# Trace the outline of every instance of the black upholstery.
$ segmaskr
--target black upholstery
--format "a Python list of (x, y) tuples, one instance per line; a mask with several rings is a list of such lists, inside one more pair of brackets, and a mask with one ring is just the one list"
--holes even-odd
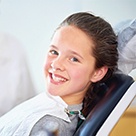
[(105, 83), (103, 88), (105, 88), (105, 92), (99, 101), (93, 109), (91, 109), (89, 114), (87, 118), (82, 124), (76, 132), (74, 136), (95, 136), (100, 128), (107, 118), (117, 104), (125, 93), (130, 86), (134, 81), (130, 76), (120, 73), (122, 72), (117, 72)]

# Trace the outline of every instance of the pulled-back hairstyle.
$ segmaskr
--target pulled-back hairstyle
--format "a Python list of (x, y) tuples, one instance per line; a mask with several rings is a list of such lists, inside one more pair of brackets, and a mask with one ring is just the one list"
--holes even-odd
[(66, 18), (60, 25), (59, 28), (63, 26), (67, 26), (70, 25), (76, 27), (81, 30), (89, 37), (90, 37), (91, 42), (93, 40), (94, 45), (93, 50), (93, 56), (96, 60), (95, 67), (96, 69), (106, 66), (108, 67), (108, 71), (102, 80), (97, 82), (98, 83), (92, 83), (88, 89), (85, 97), (83, 103), (83, 110), (82, 110), (84, 115), (87, 116), (88, 112), (89, 112), (88, 110), (90, 107), (92, 101), (96, 96), (93, 91), (92, 91), (94, 87), (100, 83), (105, 81), (106, 80), (110, 77), (117, 67), (118, 56), (117, 47), (117, 41), (116, 36), (110, 24), (103, 19), (97, 16), (95, 16), (92, 14), (85, 12), (78, 12), (80, 13), (75, 13)]

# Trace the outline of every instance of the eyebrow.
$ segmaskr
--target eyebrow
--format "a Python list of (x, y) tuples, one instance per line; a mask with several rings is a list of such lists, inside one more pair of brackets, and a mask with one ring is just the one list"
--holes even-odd
[(69, 50), (70, 53), (75, 55), (83, 59), (83, 57), (81, 55), (74, 51)]
[(52, 45), (48, 46), (50, 47), (54, 47), (52, 48), (58, 49), (56, 46)]
[[(66, 51), (69, 52), (70, 52), (70, 53), (79, 57), (83, 59), (83, 57), (81, 55), (74, 51), (70, 50)], [(49, 46), (58, 50), (58, 49), (55, 45), (51, 45)]]

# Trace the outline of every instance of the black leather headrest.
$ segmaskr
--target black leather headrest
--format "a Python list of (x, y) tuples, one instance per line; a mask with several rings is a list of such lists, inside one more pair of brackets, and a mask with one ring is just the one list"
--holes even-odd
[(115, 73), (114, 73), (112, 77), (107, 81), (101, 85), (99, 89), (105, 93), (99, 94), (102, 95), (101, 99), (98, 101), (93, 109), (90, 109), (90, 112), (88, 116), (84, 122), (82, 124), (77, 131), (74, 136), (95, 136), (98, 131), (102, 125), (114, 108), (117, 104), (128, 89), (133, 82), (134, 82), (133, 78), (127, 75), (123, 74), (119, 71)]

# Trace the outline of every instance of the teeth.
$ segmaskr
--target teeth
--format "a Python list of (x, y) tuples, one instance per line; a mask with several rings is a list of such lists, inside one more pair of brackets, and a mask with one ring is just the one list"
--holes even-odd
[(66, 79), (59, 77), (54, 76), (56, 75), (52, 75), (53, 80), (57, 82), (64, 81), (62, 82), (66, 81)]

